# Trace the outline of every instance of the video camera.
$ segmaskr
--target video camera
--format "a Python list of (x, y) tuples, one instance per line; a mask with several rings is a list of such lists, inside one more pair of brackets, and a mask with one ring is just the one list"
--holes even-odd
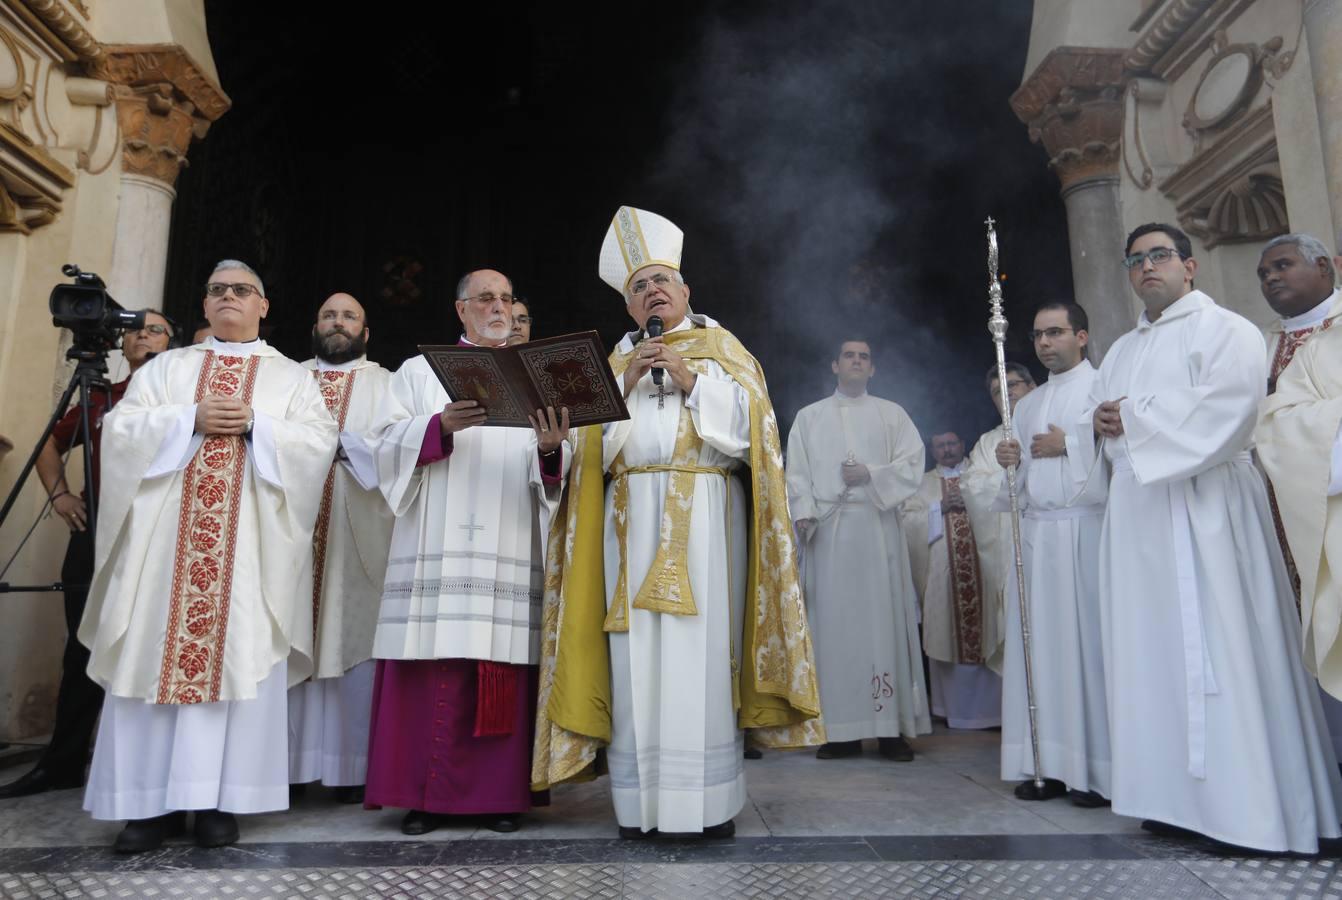
[(113, 345), (121, 332), (138, 330), (144, 327), (146, 314), (142, 311), (128, 311), (116, 302), (107, 291), (105, 283), (97, 274), (82, 271), (75, 264), (65, 264), (61, 271), (74, 282), (69, 284), (58, 284), (50, 293), (49, 306), (55, 327), (70, 329), (73, 333), (76, 345), (101, 344), (105, 348)]

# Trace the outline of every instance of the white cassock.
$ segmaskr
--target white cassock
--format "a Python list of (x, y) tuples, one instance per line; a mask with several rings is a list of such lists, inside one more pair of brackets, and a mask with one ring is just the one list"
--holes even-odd
[[(313, 529), (326, 467), (312, 463), (333, 456), (337, 433), (310, 373), (261, 341), (229, 345), (211, 338), (203, 344), (166, 352), (138, 371), (122, 401), (103, 419), (103, 456), (119, 473), (102, 484), (95, 572), (79, 638), (93, 651), (88, 673), (108, 691), (84, 805), (97, 819), (144, 819), (179, 809), (217, 809), (243, 813), (286, 809), (288, 798), (285, 688), (312, 673), (312, 607), (301, 588), (310, 573)], [(205, 395), (238, 396), (255, 411), (250, 438), (194, 435), (195, 406)]]
[(1252, 324), (1194, 290), (1169, 306), (1153, 325), (1145, 316), (1110, 348), (1092, 388), (1089, 407), (1074, 425), (1079, 453), (1094, 457), (1092, 411), (1102, 401), (1119, 398), (1124, 435), (1101, 443), (1113, 469), (1100, 547), (1100, 597), (1112, 754), (1112, 800), (1115, 813), (1178, 825), (1231, 844), (1271, 851), (1316, 852), (1319, 837), (1337, 837), (1342, 785), (1314, 685), (1303, 667), (1293, 594), (1273, 531), (1263, 480), (1249, 458), (1251, 437), (1267, 377), (1262, 336)]
[(976, 539), (967, 512), (944, 512), (941, 500), (947, 484), (963, 484), (964, 462), (950, 470), (938, 466), (924, 474), (918, 491), (904, 503), (902, 515), (915, 582), (921, 599), (924, 651), (929, 658), (931, 714), (945, 718), (951, 728), (978, 729), (995, 727), (1001, 724), (1001, 678), (985, 664), (1000, 640), (1000, 616), (986, 595), (981, 570), (981, 556), (974, 547)]
[[(517, 665), (538, 664), (544, 526), (558, 501), (560, 487), (547, 488), (542, 479), (535, 432), (531, 428), (473, 427), (453, 434), (449, 466), (417, 466), (427, 426), (450, 400), (424, 356), (406, 361), (391, 378), (389, 397), (375, 441), (374, 452), (381, 489), (396, 517), (373, 649), (374, 658), (390, 660), (478, 659)], [(568, 441), (562, 444), (562, 470), (571, 462)]]
[(310, 590), (316, 621), (314, 639), (314, 677), (289, 691), (289, 750), (290, 782), (297, 784), (317, 781), (334, 786), (362, 785), (365, 779), (374, 669), (371, 654), (394, 517), (379, 490), (374, 458), (364, 438), (385, 408), (391, 373), (362, 357), (336, 365), (314, 358), (302, 364), (314, 375), (328, 410), (340, 427), (340, 453), (326, 477), (315, 527), (313, 581)]
[[(808, 619), (813, 635), (827, 739), (837, 742), (876, 737), (912, 736), (931, 731), (918, 636), (916, 592), (898, 508), (920, 485), (925, 449), (916, 428), (901, 406), (865, 393), (855, 399), (837, 392), (830, 397), (801, 409), (789, 434), (787, 453), (788, 500), (793, 520), (816, 519), (816, 529), (804, 546), (803, 577)], [(845, 486), (840, 472), (848, 458), (867, 465), (871, 481), (857, 487)]]
[[(1096, 370), (1085, 358), (1071, 370), (1050, 376), (1049, 380), (1016, 403), (1012, 428), (1022, 451), (1017, 482), (1026, 591), (1030, 601), (1033, 676), (1042, 777), (1064, 781), (1069, 788), (1108, 796), (1110, 787), (1110, 753), (1098, 600), (1098, 550), (1109, 476), (1107, 466), (1088, 467), (1087, 458), (1078, 452), (1072, 426), (1087, 407)], [(1035, 776), (1030, 736), (1019, 601), (1013, 554), (1006, 580), (1006, 618), (1004, 640), (1001, 769), (1003, 780), (1022, 780)], [(1050, 424), (1064, 430), (1067, 453), (1061, 457), (1035, 458), (1029, 453), (1033, 435), (1048, 433)], [(1009, 496), (1003, 472), (998, 507), (1009, 510)]]
[[(697, 832), (735, 817), (746, 801), (743, 732), (737, 728), (733, 697), (731, 660), (739, 657), (747, 575), (747, 503), (738, 478), (706, 473), (695, 475), (688, 549), (688, 577), (698, 614), (681, 616), (628, 606), (628, 631), (609, 633), (613, 693), (612, 739), (607, 752), (615, 811), (619, 825), (672, 832)], [(703, 371), (688, 399), (666, 377), (660, 401), (649, 371), (626, 400), (631, 418), (604, 426), (603, 469), (633, 469), (672, 463), (683, 409), (703, 445), (697, 465), (708, 469), (737, 469), (750, 452), (749, 396), (714, 360), (702, 360)], [(658, 551), (669, 471), (631, 471), (620, 477), (627, 482), (627, 509), (618, 509), (616, 482), (608, 487), (605, 508), (605, 560), (608, 609), (618, 587), (620, 552), (618, 528), (626, 529), (627, 575), (630, 597), (640, 588)], [(674, 331), (718, 323), (698, 315), (694, 324), (688, 316)], [(631, 353), (633, 338), (626, 334), (615, 353)]]

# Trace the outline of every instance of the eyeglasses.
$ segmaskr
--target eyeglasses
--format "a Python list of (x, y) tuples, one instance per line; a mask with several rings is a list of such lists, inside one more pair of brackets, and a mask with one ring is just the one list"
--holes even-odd
[(659, 288), (664, 288), (672, 282), (672, 278), (664, 274), (659, 273), (654, 275), (649, 279), (641, 279), (630, 284), (630, 294), (636, 296), (642, 294), (648, 289), (650, 283)]
[(490, 292), (486, 292), (476, 296), (464, 298), (485, 307), (493, 305), (496, 301), (500, 301), (510, 305), (515, 301), (513, 295), (509, 294), (496, 295)]
[(207, 283), (206, 288), (206, 295), (213, 298), (223, 297), (231, 289), (237, 299), (246, 299), (254, 294), (261, 296), (261, 289), (246, 283), (216, 283)]
[(160, 324), (152, 323), (144, 326), (137, 331), (146, 332), (155, 336), (161, 336), (169, 334), (169, 327)]
[(1148, 258), (1156, 267), (1177, 256), (1182, 259), (1182, 255), (1172, 247), (1156, 247), (1144, 253), (1139, 253), (1126, 256), (1122, 261), (1124, 266), (1129, 270), (1141, 268)]
[(525, 325), (530, 325), (533, 321), (533, 317), (529, 315), (517, 315), (513, 317), (513, 322)]
[(1051, 327), (1040, 330), (1033, 330), (1028, 333), (1033, 343), (1037, 342), (1042, 338), (1046, 337), (1050, 340), (1055, 340), (1067, 333), (1075, 333), (1073, 328)]

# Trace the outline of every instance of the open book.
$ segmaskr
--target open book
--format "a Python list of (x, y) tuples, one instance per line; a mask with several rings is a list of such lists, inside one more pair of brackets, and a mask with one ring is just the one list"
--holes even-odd
[(419, 345), (420, 349), (450, 397), (455, 400), (478, 400), (487, 411), (486, 426), (530, 427), (528, 415), (548, 406), (569, 408), (571, 427), (628, 419), (629, 415), (620, 389), (607, 363), (607, 353), (596, 331), (586, 331), (505, 347), (453, 345)]

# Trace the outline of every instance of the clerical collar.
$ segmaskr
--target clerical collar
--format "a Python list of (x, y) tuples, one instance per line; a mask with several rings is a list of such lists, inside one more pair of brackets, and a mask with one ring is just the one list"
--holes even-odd
[(1331, 294), (1316, 306), (1302, 314), (1292, 317), (1284, 317), (1280, 319), (1281, 328), (1285, 332), (1290, 332), (1312, 328), (1318, 326), (1327, 318), (1328, 314), (1334, 303), (1338, 298), (1338, 291), (1334, 290)]
[(1050, 373), (1048, 379), (1048, 383), (1053, 384), (1061, 384), (1078, 377), (1078, 375), (1093, 370), (1093, 366), (1087, 358), (1083, 358), (1079, 363), (1067, 371), (1060, 373)]
[(841, 404), (854, 404), (862, 402), (869, 396), (865, 388), (862, 393), (855, 397), (845, 394), (836, 387), (833, 398)]
[(316, 357), (317, 367), (317, 371), (329, 371), (346, 372), (351, 371), (366, 360), (366, 356), (359, 357), (339, 364), (328, 362), (319, 357)]
[(963, 470), (965, 464), (963, 460), (952, 468), (947, 468), (937, 464), (937, 470), (941, 478), (959, 477)]
[[(493, 345), (483, 344), (478, 344), (470, 340), (463, 334), (459, 339), (459, 345), (490, 347)], [(506, 346), (507, 338), (504, 338), (502, 343), (499, 344), (498, 347)]]
[(212, 335), (203, 343), (206, 347), (221, 355), (236, 356), (250, 356), (264, 346), (265, 342), (258, 338), (243, 342), (233, 342), (223, 341)]

